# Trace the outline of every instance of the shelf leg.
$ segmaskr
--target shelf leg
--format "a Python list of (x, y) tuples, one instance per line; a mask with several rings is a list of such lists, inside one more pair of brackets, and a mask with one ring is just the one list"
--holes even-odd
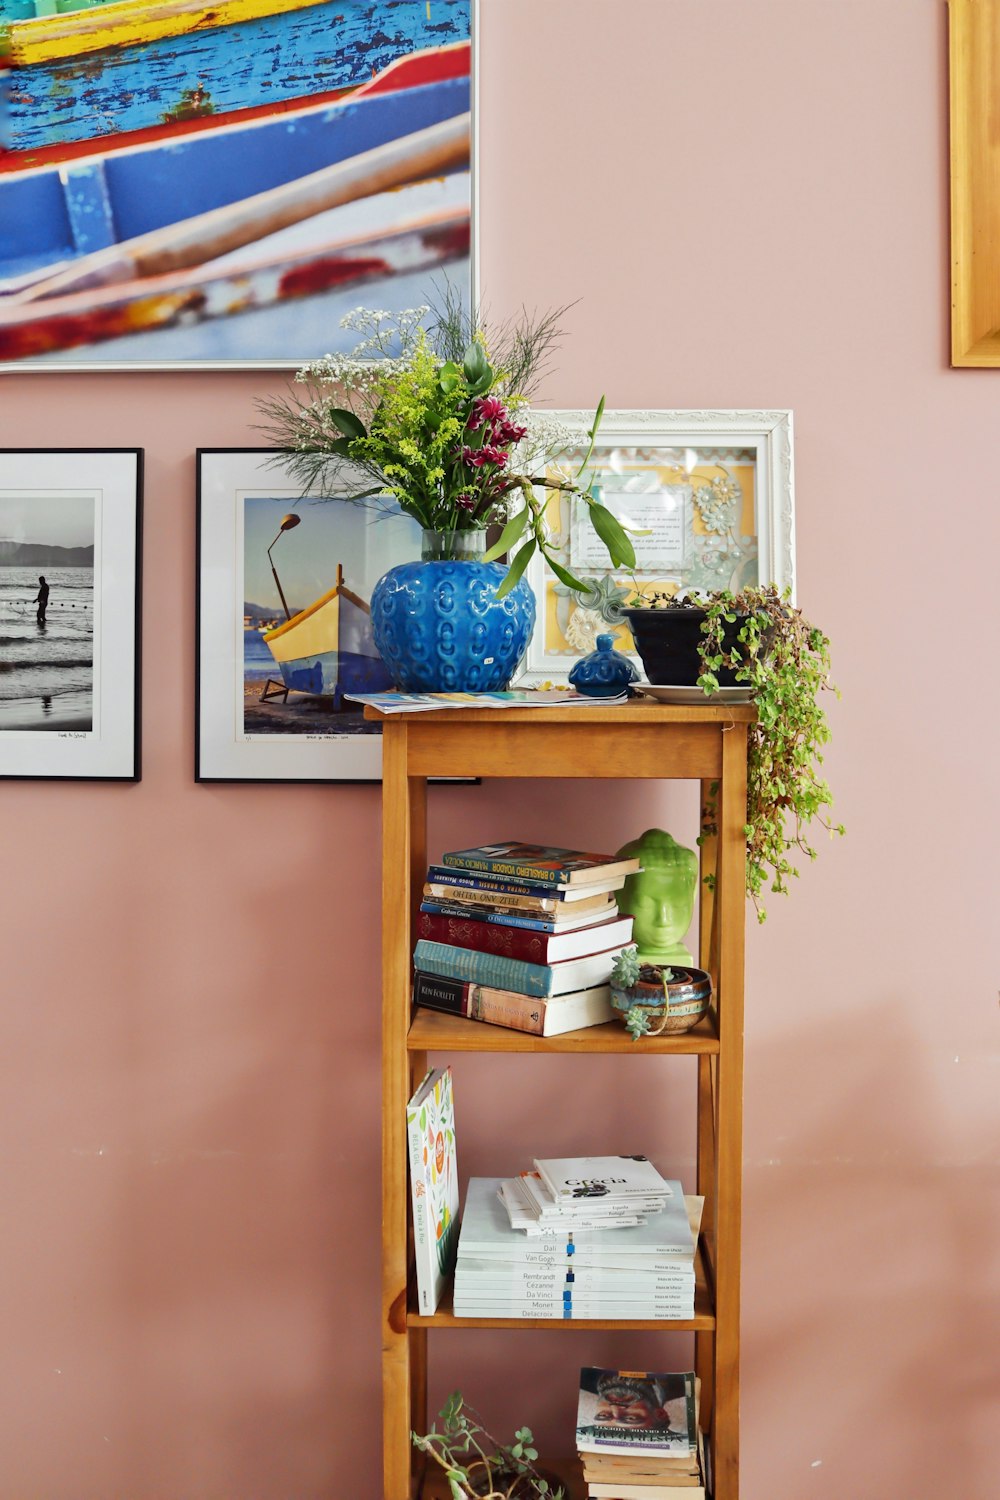
[(414, 1455), (410, 1435), (416, 1385), (422, 1393), (424, 1386), (423, 1340), (414, 1350), (407, 1327), (407, 1161), (405, 1109), (411, 1086), (411, 1063), (405, 1047), (409, 1020), (412, 935), (411, 875), (425, 860), (426, 832), (426, 782), (407, 777), (407, 725), (389, 720), (383, 728), (382, 879), (383, 924), (382, 1161), (383, 1474), (385, 1500), (410, 1500)]
[(739, 1500), (739, 1373), (742, 1162), (742, 1084), (744, 1008), (744, 924), (746, 864), (746, 724), (734, 724), (723, 735), (723, 767), (718, 802), (718, 875), (715, 910), (724, 917), (719, 924), (718, 979), (720, 1046), (715, 1082), (716, 1140), (716, 1203), (721, 1205), (716, 1230), (715, 1299), (716, 1304), (714, 1410), (712, 1433), (715, 1500)]

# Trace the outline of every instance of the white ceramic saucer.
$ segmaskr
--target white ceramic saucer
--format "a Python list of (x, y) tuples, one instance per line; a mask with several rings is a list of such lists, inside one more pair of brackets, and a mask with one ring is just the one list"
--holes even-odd
[(748, 686), (737, 686), (721, 687), (713, 693), (707, 696), (699, 686), (675, 686), (656, 684), (638, 683), (633, 685), (640, 692), (664, 703), (679, 705), (687, 705), (713, 703), (738, 703), (750, 701), (751, 691)]

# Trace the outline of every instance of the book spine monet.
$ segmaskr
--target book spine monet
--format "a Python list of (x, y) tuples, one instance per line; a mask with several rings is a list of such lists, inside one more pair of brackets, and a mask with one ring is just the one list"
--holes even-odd
[(544, 999), (552, 991), (553, 977), (551, 967), (531, 964), (519, 960), (421, 939), (415, 947), (414, 962), (415, 969), (445, 977), (471, 981), (478, 984)]
[(544, 1004), (528, 996), (484, 987), (473, 983), (418, 972), (415, 976), (413, 994), (414, 1003), (435, 1010), (542, 1036), (545, 1020)]
[(416, 923), (417, 936), (445, 944), (463, 947), (482, 952), (489, 952), (543, 966), (548, 960), (549, 935), (502, 924), (494, 924), (467, 917), (429, 914), (421, 910)]

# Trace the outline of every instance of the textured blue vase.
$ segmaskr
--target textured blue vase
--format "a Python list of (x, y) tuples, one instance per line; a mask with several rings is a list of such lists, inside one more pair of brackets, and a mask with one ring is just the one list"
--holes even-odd
[[(475, 561), (475, 552), (485, 552), (485, 532), (465, 532), (444, 540), (445, 534), (425, 533), (423, 559), (394, 567), (377, 582), (371, 598), (371, 618), (375, 643), (398, 689), (409, 692), (494, 691), (506, 688), (522, 660), (534, 625), (536, 609), (533, 591), (523, 579), (500, 601), (495, 594), (507, 571), (505, 564)], [(464, 555), (441, 558), (441, 553), (460, 552)]]

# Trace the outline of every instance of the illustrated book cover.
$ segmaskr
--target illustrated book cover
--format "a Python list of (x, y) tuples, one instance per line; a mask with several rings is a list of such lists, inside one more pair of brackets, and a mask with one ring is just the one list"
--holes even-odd
[(418, 1299), (422, 1314), (436, 1311), (445, 1283), (453, 1270), (458, 1237), (459, 1193), (457, 1166), (453, 1087), (451, 1067), (429, 1070), (407, 1105), (406, 1116)]
[(596, 1451), (627, 1452), (687, 1457), (697, 1454), (697, 1423), (694, 1372), (665, 1373), (585, 1367), (581, 1370), (575, 1445), (580, 1452)]
[(656, 1168), (642, 1155), (615, 1156), (535, 1160), (534, 1165), (544, 1183), (555, 1200), (598, 1198), (658, 1197), (669, 1196), (670, 1188)]

